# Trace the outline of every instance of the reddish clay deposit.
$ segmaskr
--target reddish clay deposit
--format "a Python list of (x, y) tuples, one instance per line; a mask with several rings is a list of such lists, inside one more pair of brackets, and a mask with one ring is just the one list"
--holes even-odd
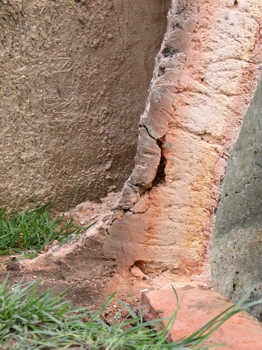
[(105, 246), (106, 254), (115, 256), (124, 268), (132, 266), (138, 261), (144, 261), (144, 272), (168, 269), (175, 272), (188, 273), (200, 271), (207, 254), (208, 238), (213, 226), (213, 214), (220, 196), (220, 183), (225, 171), (227, 158), (238, 134), (243, 116), (257, 83), (259, 62), (261, 61), (261, 40), (259, 23), (262, 19), (262, 2), (225, 0), (221, 1), (189, 1), (173, 1), (168, 15), (168, 28), (157, 59), (150, 91), (145, 111), (140, 120), (138, 145), (134, 169), (124, 186), (118, 206), (119, 210), (118, 219), (114, 221), (109, 231), (110, 239)]

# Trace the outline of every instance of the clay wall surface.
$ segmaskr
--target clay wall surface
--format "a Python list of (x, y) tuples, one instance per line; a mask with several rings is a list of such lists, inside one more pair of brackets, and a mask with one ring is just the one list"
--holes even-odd
[(137, 139), (137, 128), (140, 115), (143, 111), (149, 83), (151, 79), (155, 57), (166, 29), (166, 15), (169, 5), (169, 0), (146, 0), (142, 1), (124, 0), (55, 0), (2, 0), (0, 6), (0, 72), (1, 76), (0, 99), (0, 207), (7, 207), (11, 210), (36, 206), (52, 201), (56, 209), (64, 210), (86, 200), (97, 200), (109, 191), (120, 189), (132, 169)]
[[(211, 258), (212, 268), (212, 278), (215, 287), (225, 295), (236, 301), (253, 287), (256, 287), (251, 297), (255, 299), (262, 297), (262, 219), (261, 215), (262, 207), (262, 82), (260, 81), (256, 94), (250, 105), (244, 120), (239, 137), (228, 163), (227, 169), (222, 189), (222, 197), (217, 211), (214, 238), (212, 242)], [(262, 321), (262, 309), (261, 306), (252, 310), (254, 315)]]
[(168, 28), (157, 59), (150, 91), (145, 110), (140, 120), (138, 145), (134, 168), (123, 188), (116, 218), (109, 231), (110, 239), (105, 245), (105, 253), (115, 256), (125, 268), (136, 264), (143, 268), (145, 272), (170, 270), (175, 272), (190, 273), (200, 271), (207, 258), (209, 239), (213, 226), (214, 212), (220, 197), (220, 184), (224, 175), (228, 157), (237, 138), (243, 117), (256, 86), (261, 62), (261, 45), (262, 1), (242, 0), (202, 0), (197, 2), (192, 0), (172, 1), (168, 19)]

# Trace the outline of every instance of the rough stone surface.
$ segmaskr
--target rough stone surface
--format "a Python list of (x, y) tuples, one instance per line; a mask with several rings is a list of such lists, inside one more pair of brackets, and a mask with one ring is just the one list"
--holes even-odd
[[(225, 295), (236, 300), (253, 286), (256, 287), (252, 294), (252, 298), (262, 298), (262, 220), (261, 216), (262, 200), (262, 82), (260, 82), (254, 98), (250, 104), (249, 108), (244, 120), (240, 134), (229, 161), (222, 189), (222, 198), (217, 212), (214, 236), (212, 244), (212, 253), (211, 257), (212, 265), (212, 276), (215, 286)], [(262, 307), (258, 306), (251, 312), (262, 321)]]
[[(214, 317), (232, 305), (230, 301), (222, 296), (218, 293), (208, 289), (204, 289), (200, 287), (193, 287), (189, 284), (185, 283), (184, 287), (177, 288), (178, 294), (181, 304), (174, 326), (171, 332), (171, 339), (177, 340), (190, 335), (208, 322)], [(206, 345), (219, 344), (224, 344), (218, 349), (225, 350), (262, 350), (262, 327), (258, 322), (246, 313), (243, 312), (235, 315), (217, 330), (213, 334), (210, 339), (206, 341)], [(176, 298), (171, 288), (149, 292), (142, 295), (142, 300), (145, 316), (149, 319), (160, 318), (169, 319), (177, 307)]]
[(0, 40), (1, 44), (0, 65), (1, 82), (0, 95), (0, 207), (7, 207), (11, 210), (36, 206), (50, 201), (54, 203), (57, 210), (64, 210), (86, 200), (97, 200), (110, 191), (120, 189), (132, 169), (136, 147), (138, 123), (145, 104), (147, 88), (152, 77), (155, 56), (160, 46), (166, 27), (166, 16), (170, 0), (146, 0), (142, 1), (124, 0), (56, 0), (7, 0), (0, 3)]
[[(242, 119), (257, 84), (260, 63), (262, 59), (260, 24), (262, 20), (262, 1), (256, 1), (256, 6), (248, 0), (235, 1), (227, 0), (220, 1), (202, 0), (197, 2), (192, 0), (177, 1), (173, 0), (168, 17), (168, 27), (157, 59), (146, 107), (140, 121), (140, 128), (146, 128), (147, 136), (139, 138), (134, 170), (125, 184), (119, 204), (119, 209), (123, 209), (122, 214), (118, 213), (109, 232), (111, 238), (105, 245), (105, 254), (114, 255), (127, 268), (139, 261), (144, 261), (145, 273), (153, 269), (197, 272), (206, 258), (209, 236), (213, 226), (214, 211), (220, 197), (220, 183), (225, 171), (227, 158), (238, 135)], [(148, 134), (158, 150), (149, 156), (147, 146)]]

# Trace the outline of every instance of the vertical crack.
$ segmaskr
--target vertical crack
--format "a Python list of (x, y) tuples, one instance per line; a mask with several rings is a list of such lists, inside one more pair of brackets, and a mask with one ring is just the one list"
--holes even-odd
[(161, 150), (161, 156), (157, 172), (156, 176), (152, 183), (152, 187), (156, 186), (165, 182), (165, 176), (166, 158), (164, 157), (163, 150), (163, 143), (161, 140), (157, 140), (157, 143), (159, 147)]

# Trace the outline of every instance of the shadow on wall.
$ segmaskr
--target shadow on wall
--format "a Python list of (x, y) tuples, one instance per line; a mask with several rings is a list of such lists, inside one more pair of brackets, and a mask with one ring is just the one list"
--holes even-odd
[[(217, 213), (215, 231), (212, 244), (211, 260), (212, 262), (212, 274), (213, 282), (217, 289), (226, 296), (236, 301), (252, 287), (257, 286), (251, 297), (253, 299), (262, 297), (262, 186), (262, 81), (260, 81), (258, 88), (246, 114), (240, 134), (229, 161), (222, 189), (222, 198)], [(262, 322), (262, 306), (257, 306), (250, 312)]]
[(0, 166), (0, 207), (7, 207), (11, 210), (36, 206), (50, 201), (54, 202), (56, 209), (64, 210), (88, 199), (97, 200), (109, 191), (119, 190), (131, 171), (136, 148), (137, 128), (140, 115), (144, 108), (147, 90), (153, 71), (155, 55), (159, 49), (163, 35), (166, 29), (166, 17), (169, 4), (168, 0), (157, 0), (131, 1), (113, 0), (109, 1), (95, 0), (72, 1), (26, 0), (21, 3), (14, 0), (1, 4), (0, 25), (0, 39), (2, 44), (0, 62), (0, 71), (4, 77), (0, 89), (0, 147), (1, 151)]

